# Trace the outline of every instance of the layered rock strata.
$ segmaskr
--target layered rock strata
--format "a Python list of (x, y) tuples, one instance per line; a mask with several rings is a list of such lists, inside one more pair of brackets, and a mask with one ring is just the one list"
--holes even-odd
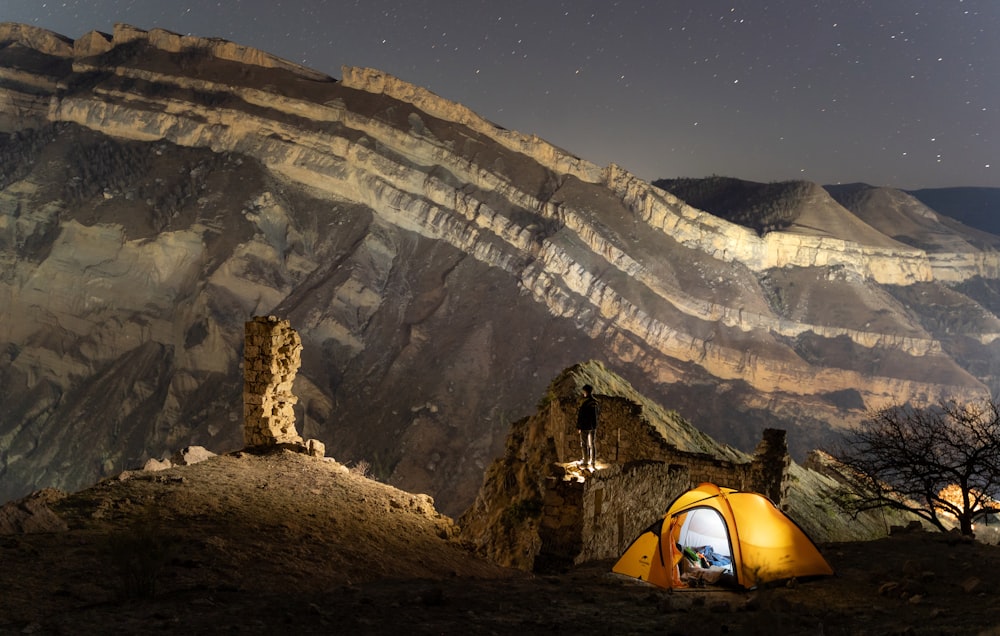
[[(339, 458), (369, 461), (381, 478), (434, 495), (444, 511), (455, 515), (473, 500), (484, 467), (501, 451), (509, 419), (530, 409), (539, 384), (578, 360), (601, 358), (711, 432), (750, 450), (766, 427), (789, 427), (789, 447), (798, 454), (879, 405), (978, 396), (1000, 387), (994, 356), (1000, 324), (990, 300), (993, 252), (974, 241), (951, 241), (938, 251), (888, 235), (877, 219), (857, 216), (815, 189), (809, 203), (829, 216), (823, 230), (758, 233), (695, 208), (613, 165), (601, 168), (537, 138), (503, 129), (459, 105), (373, 69), (345, 68), (341, 81), (234, 43), (116, 25), (112, 35), (94, 31), (74, 41), (30, 26), (0, 24), (0, 131), (10, 132), (1, 148), (0, 236), (3, 366), (10, 406), (0, 423), (6, 481), (24, 488), (81, 479), (193, 442), (212, 447), (238, 446), (240, 330), (248, 316), (276, 314), (289, 317), (306, 345), (295, 389), (303, 435), (330, 439)], [(96, 451), (79, 465), (62, 452), (40, 450), (83, 435)], [(116, 391), (114, 405), (90, 400), (96, 389)]]

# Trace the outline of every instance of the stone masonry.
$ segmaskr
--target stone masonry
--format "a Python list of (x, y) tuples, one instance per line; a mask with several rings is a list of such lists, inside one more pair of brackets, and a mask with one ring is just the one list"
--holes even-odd
[(244, 416), (244, 440), (247, 447), (272, 446), (282, 444), (302, 445), (303, 441), (295, 429), (295, 416), (293, 408), (297, 401), (292, 391), (293, 382), (300, 364), (302, 346), (300, 337), (287, 320), (280, 320), (274, 316), (258, 316), (245, 323)]
[(787, 488), (787, 468), (789, 461), (784, 430), (767, 428), (753, 455), (745, 462), (732, 462), (701, 453), (684, 452), (666, 444), (646, 444), (644, 459), (630, 458), (626, 462), (604, 464), (601, 470), (584, 479), (571, 463), (553, 462), (543, 490), (541, 513), (538, 525), (540, 544), (534, 567), (536, 571), (559, 568), (570, 564), (619, 556), (640, 532), (662, 515), (676, 496), (699, 483), (712, 482), (723, 486), (765, 494), (780, 506)]
[(753, 454), (732, 453), (721, 454), (683, 450), (662, 435), (644, 415), (643, 406), (630, 398), (597, 393), (601, 404), (601, 422), (597, 437), (597, 472), (592, 474), (581, 473), (575, 462), (581, 456), (574, 422), (580, 387), (585, 380), (571, 374), (552, 383), (551, 397), (534, 415), (512, 424), (505, 454), (488, 469), (478, 499), (460, 521), (463, 537), (484, 556), (503, 565), (541, 572), (557, 570), (575, 563), (617, 557), (639, 533), (664, 514), (671, 501), (685, 490), (703, 482), (764, 494), (781, 507), (788, 487), (788, 455), (785, 430), (767, 428)]

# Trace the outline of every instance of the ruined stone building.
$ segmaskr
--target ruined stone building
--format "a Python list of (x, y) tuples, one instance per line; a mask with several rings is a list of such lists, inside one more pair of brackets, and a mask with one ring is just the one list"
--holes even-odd
[[(768, 429), (751, 457), (707, 439), (676, 415), (667, 418), (598, 364), (590, 363), (569, 369), (551, 385), (549, 397), (536, 414), (512, 425), (505, 455), (489, 467), (478, 499), (460, 521), (463, 536), (484, 556), (502, 564), (523, 569), (543, 571), (585, 561), (618, 556), (640, 532), (665, 513), (670, 502), (683, 491), (702, 482), (763, 493), (780, 505), (786, 488), (786, 470), (789, 463), (784, 430)], [(597, 437), (598, 471), (591, 473), (581, 472), (575, 463), (579, 458), (580, 446), (575, 426), (579, 389), (585, 383), (594, 384), (601, 406), (601, 422)]]
[(303, 441), (296, 430), (294, 408), (297, 401), (292, 389), (295, 377), (300, 365), (302, 346), (300, 336), (291, 326), (289, 321), (272, 316), (258, 316), (245, 323), (244, 372), (244, 442), (248, 448), (266, 447), (282, 445), (297, 447), (313, 455), (322, 456), (326, 453), (323, 444), (316, 440)]

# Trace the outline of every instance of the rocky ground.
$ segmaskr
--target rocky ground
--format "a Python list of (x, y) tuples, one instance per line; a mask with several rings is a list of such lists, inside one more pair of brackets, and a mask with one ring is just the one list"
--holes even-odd
[(32, 501), (6, 505), (0, 517), (0, 634), (270, 633), (411, 634), (524, 634), (584, 631), (593, 634), (1000, 634), (1000, 594), (993, 580), (1000, 563), (1000, 547), (919, 531), (903, 532), (879, 541), (821, 545), (838, 576), (744, 592), (710, 588), (668, 592), (610, 573), (611, 562), (587, 563), (560, 574), (540, 576), (502, 569), (472, 557), (454, 542), (454, 522), (436, 512), (428, 498), (390, 488), (334, 461), (280, 451), (262, 455), (238, 453), (157, 472), (130, 472), (73, 495), (46, 493)]

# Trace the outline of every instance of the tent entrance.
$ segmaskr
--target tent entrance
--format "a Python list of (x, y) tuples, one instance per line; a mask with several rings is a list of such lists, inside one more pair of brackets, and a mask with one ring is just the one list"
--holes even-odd
[(707, 507), (695, 507), (677, 515), (671, 520), (675, 529), (674, 538), (682, 556), (679, 566), (682, 580), (688, 583), (723, 583), (733, 581), (734, 572), (732, 540), (723, 516), (715, 509)]

